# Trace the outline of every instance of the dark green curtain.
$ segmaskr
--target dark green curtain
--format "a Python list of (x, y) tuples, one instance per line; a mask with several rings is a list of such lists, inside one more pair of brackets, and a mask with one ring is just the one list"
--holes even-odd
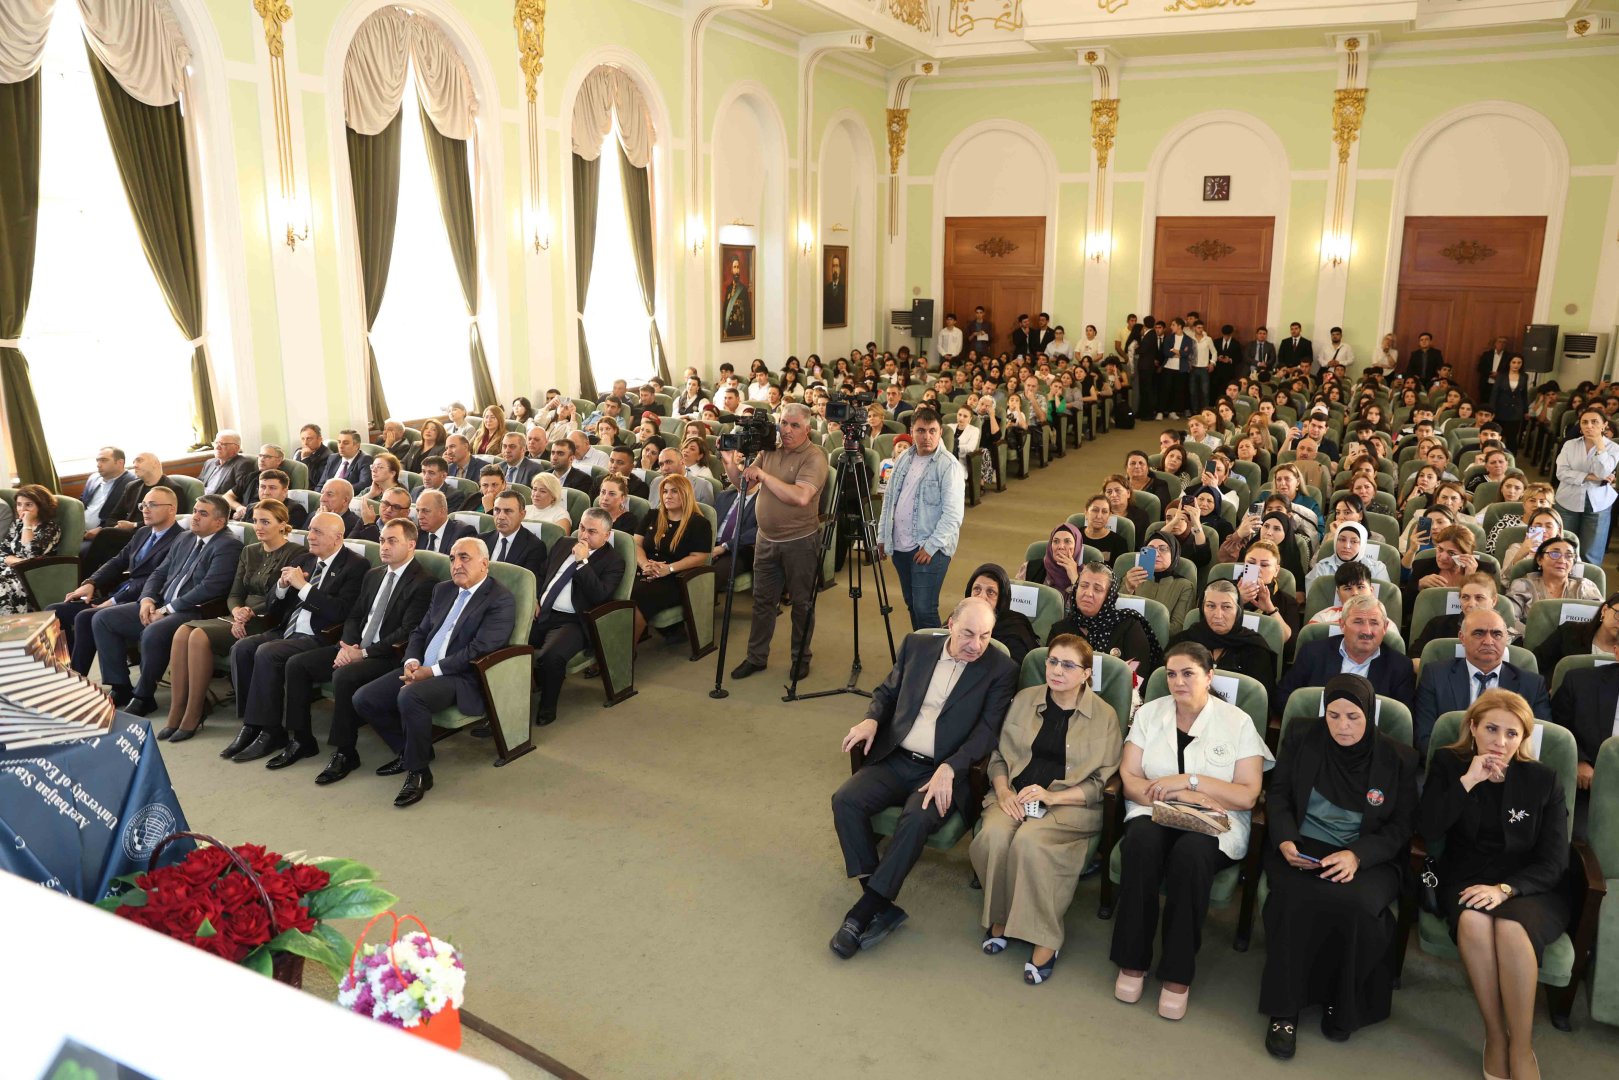
[[(90, 50), (90, 68), (117, 166), (144, 251), (172, 315), (188, 340), (203, 336), (203, 306), (200, 249), (200, 221), (193, 198), (185, 122), (180, 103), (160, 107), (147, 105), (130, 96)], [(205, 345), (196, 346), (192, 358), (194, 446), (211, 445), (218, 428)]]
[(580, 371), (579, 376), (579, 397), (594, 400), (597, 394), (583, 320), (592, 268), (599, 198), (599, 159), (587, 160), (574, 153), (572, 161), (574, 207), (574, 235)]
[(650, 343), (659, 376), (667, 387), (671, 382), (669, 366), (655, 317), (656, 291), (650, 166), (639, 168), (633, 166), (620, 143), (617, 147), (622, 178), (625, 209), (639, 282), (650, 326)]
[(475, 412), (499, 403), (477, 322), (479, 299), (475, 222), (467, 140), (451, 139), (438, 132), (426, 110), (421, 108), (421, 124), (448, 237), (469, 316), (473, 317), (470, 326), (470, 352)]
[[(380, 310), (389, 270), (398, 212), (402, 134), (402, 109), (382, 132), (368, 137), (346, 127), (365, 298), (366, 326), (368, 334)], [(368, 377), (368, 421), (376, 429), (390, 416), (377, 360), (368, 336), (367, 343)]]
[[(38, 72), (23, 82), (0, 85), (0, 339), (18, 339), (21, 334), (31, 290), (38, 222), (42, 75)], [(56, 471), (47, 447), (25, 355), (16, 347), (0, 346), (0, 380), (13, 456), (12, 464), (21, 483), (39, 483), (54, 492), (60, 491)]]

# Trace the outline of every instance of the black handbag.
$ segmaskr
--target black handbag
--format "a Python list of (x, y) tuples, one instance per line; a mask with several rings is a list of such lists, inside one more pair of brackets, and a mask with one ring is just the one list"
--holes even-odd
[(1421, 910), (1435, 916), (1443, 916), (1439, 895), (1439, 880), (1435, 860), (1430, 856), (1425, 856), (1419, 882), (1419, 901)]

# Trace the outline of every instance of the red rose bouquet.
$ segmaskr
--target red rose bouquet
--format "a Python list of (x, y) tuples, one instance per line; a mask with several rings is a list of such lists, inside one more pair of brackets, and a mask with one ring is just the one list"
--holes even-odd
[(252, 843), (228, 848), (206, 837), (194, 836), (206, 842), (177, 864), (119, 878), (126, 890), (102, 900), (99, 906), (145, 927), (263, 973), (298, 982), (303, 958), (323, 964), (336, 979), (345, 975), (352, 946), (327, 920), (370, 917), (391, 907), (398, 898), (374, 884), (375, 872), (352, 860), (329, 858), (294, 861)]

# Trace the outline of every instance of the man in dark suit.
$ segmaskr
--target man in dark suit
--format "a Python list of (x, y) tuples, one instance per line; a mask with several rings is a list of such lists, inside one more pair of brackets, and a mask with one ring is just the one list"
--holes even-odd
[[(202, 606), (225, 598), (233, 581), (243, 544), (227, 526), (230, 507), (220, 495), (201, 495), (191, 512), (191, 536), (174, 541), (165, 560), (148, 577), (137, 602), (123, 602), (96, 611), (91, 623), (103, 685), (111, 692), (115, 705), (141, 717), (156, 710), (154, 695), (158, 682), (167, 669), (172, 641), (180, 626), (201, 616)], [(129, 682), (127, 651), (138, 642), (140, 653), (140, 679), (132, 689)]]
[(1391, 625), (1378, 598), (1374, 595), (1355, 595), (1344, 603), (1340, 621), (1343, 634), (1313, 641), (1299, 648), (1292, 666), (1284, 675), (1271, 702), (1271, 713), (1280, 717), (1291, 694), (1300, 687), (1323, 687), (1331, 676), (1345, 673), (1362, 675), (1371, 683), (1376, 693), (1409, 704), (1415, 696), (1415, 677), (1412, 660), (1393, 649), (1383, 647), (1385, 634)]
[(528, 459), (526, 441), (522, 434), (515, 432), (508, 432), (503, 440), (501, 450), (501, 459), (495, 463), (501, 468), (505, 483), (531, 485), (533, 477), (540, 471), (540, 463)]
[(571, 441), (565, 438), (558, 438), (551, 443), (550, 458), (553, 471), (564, 488), (572, 488), (589, 494), (592, 487), (592, 476), (589, 470), (576, 467), (576, 451)]
[(1619, 711), (1619, 664), (1608, 664), (1568, 671), (1552, 700), (1553, 721), (1574, 733), (1577, 748), (1576, 805), (1572, 808), (1575, 818), (1575, 837), (1584, 839), (1589, 805), (1589, 790), (1593, 779), (1596, 755), (1602, 743), (1612, 736), (1616, 715)]
[(294, 656), (326, 645), (326, 634), (347, 620), (369, 567), (366, 558), (345, 547), (342, 519), (324, 511), (313, 516), (307, 538), (307, 553), (283, 570), (268, 595), (266, 616), (273, 629), (237, 640), (230, 651), (230, 666), (241, 729), (219, 756), (240, 763), (258, 760), (289, 747), (290, 754), (278, 754), (282, 765), (317, 753), (313, 739), (291, 747), (283, 723), (285, 708), (285, 667)]
[(421, 463), (422, 484), (410, 491), (412, 502), (418, 502), (424, 492), (435, 491), (442, 493), (450, 513), (460, 509), (464, 499), (463, 494), (453, 486), (447, 483), (447, 462), (442, 456), (432, 455), (423, 459)]
[(297, 531), (307, 528), (309, 513), (302, 501), (288, 499), (291, 481), (285, 472), (279, 469), (270, 468), (261, 471), (257, 479), (257, 486), (254, 499), (245, 505), (240, 516), (242, 520), (251, 521), (253, 511), (262, 500), (271, 499), (281, 501), (287, 508), (290, 526)]
[(379, 503), (378, 516), (369, 522), (360, 526), (354, 533), (353, 539), (372, 542), (380, 542), (382, 529), (391, 521), (409, 518), (412, 504), (409, 494), (403, 486), (396, 485), (383, 493)]
[[(1018, 667), (991, 642), (995, 609), (979, 598), (960, 601), (948, 621), (949, 637), (917, 633), (904, 639), (894, 668), (874, 692), (865, 719), (850, 729), (841, 746), (861, 764), (832, 797), (833, 816), (849, 877), (860, 880), (862, 894), (830, 942), (833, 952), (845, 959), (877, 943), (907, 917), (893, 902), (928, 839), (957, 808), (970, 823), (978, 811), (969, 795), (969, 768), (995, 748), (1005, 714), (1017, 686)], [(904, 807), (886, 852), (879, 858), (870, 818), (887, 807)]]
[[(757, 491), (750, 488), (746, 500), (739, 505), (739, 488), (731, 487), (720, 493), (716, 502), (716, 514), (719, 526), (713, 551), (713, 563), (717, 588), (723, 590), (731, 577), (733, 550), (735, 555), (737, 572), (751, 572), (758, 529), (756, 511)], [(737, 529), (740, 520), (740, 534)]]
[(214, 457), (205, 462), (199, 476), (205, 493), (223, 496), (245, 485), (257, 472), (255, 462), (241, 454), (241, 435), (233, 430), (220, 430), (214, 442)]
[(249, 520), (250, 506), (265, 497), (260, 490), (260, 483), (263, 472), (270, 470), (281, 470), (285, 462), (284, 450), (273, 444), (262, 444), (258, 451), (255, 470), (236, 488), (222, 493), (231, 507), (233, 520)]
[(1416, 376), (1425, 383), (1431, 383), (1438, 378), (1444, 363), (1441, 351), (1433, 346), (1433, 336), (1426, 331), (1418, 336), (1418, 347), (1408, 356), (1405, 374), (1409, 376)]
[(976, 351), (981, 359), (987, 358), (990, 353), (994, 339), (993, 327), (986, 317), (985, 307), (977, 306), (974, 311), (974, 318), (965, 329), (964, 338), (964, 347), (970, 351)]
[(306, 424), (299, 431), (300, 446), (294, 453), (294, 460), (304, 464), (307, 470), (309, 483), (313, 486), (318, 485), (320, 478), (324, 476), (331, 453), (330, 448), (326, 445), (321, 428), (314, 424)]
[(151, 490), (162, 487), (175, 493), (177, 500), (181, 497), (178, 487), (163, 473), (163, 463), (158, 456), (149, 452), (136, 454), (131, 466), (136, 479), (124, 487), (112, 512), (112, 524), (104, 527), (93, 527), (87, 519), (85, 535), (87, 543), (80, 553), (81, 572), (87, 575), (92, 573), (113, 556), (127, 543), (142, 521), (142, 513), (139, 507)]
[(334, 514), (342, 519), (346, 537), (351, 537), (356, 534), (362, 523), (360, 516), (350, 509), (355, 495), (355, 489), (347, 480), (337, 477), (326, 481), (320, 490), (319, 505), (322, 511)]
[(383, 528), (379, 544), (381, 565), (366, 573), (357, 602), (350, 610), (337, 645), (327, 645), (295, 655), (287, 664), (285, 680), (287, 746), (266, 764), (268, 768), (283, 768), (304, 755), (293, 748), (316, 745), (311, 722), (311, 706), (321, 685), (332, 681), (332, 723), (327, 741), (334, 754), (315, 782), (324, 786), (342, 779), (362, 764), (356, 749), (357, 729), (364, 720), (356, 714), (352, 697), (361, 686), (398, 669), (402, 650), (428, 610), (436, 580), (415, 558), (417, 526), (405, 518), (391, 521)]
[(535, 680), (539, 687), (535, 719), (537, 726), (546, 726), (556, 719), (558, 702), (568, 662), (587, 645), (588, 637), (584, 615), (592, 608), (612, 598), (627, 568), (611, 542), (612, 522), (606, 512), (594, 506), (583, 513), (574, 543), (559, 542), (536, 577), (538, 610), (529, 639), (535, 650), (533, 662)]
[(516, 491), (506, 490), (496, 496), (491, 512), (495, 525), (494, 529), (478, 536), (484, 541), (489, 552), (491, 562), (501, 562), (523, 567), (535, 575), (538, 580), (546, 565), (546, 545), (523, 525), (525, 510), (523, 501)]
[(1036, 322), (1030, 336), (1029, 346), (1031, 357), (1046, 353), (1050, 345), (1055, 339), (1055, 331), (1050, 325), (1050, 318), (1048, 313), (1042, 311), (1036, 318)]
[(1226, 324), (1221, 327), (1221, 335), (1214, 341), (1216, 356), (1213, 376), (1215, 392), (1222, 393), (1225, 386), (1245, 374), (1243, 348), (1235, 335), (1234, 325)]
[(361, 438), (358, 432), (352, 429), (343, 429), (338, 436), (338, 452), (327, 460), (322, 472), (316, 481), (316, 474), (311, 472), (312, 483), (323, 484), (332, 479), (344, 479), (357, 490), (368, 488), (371, 482), (370, 468), (373, 460), (360, 449)]
[(1029, 317), (1027, 313), (1018, 315), (1017, 325), (1011, 334), (1012, 357), (1026, 357), (1032, 355), (1030, 351), (1032, 337)]
[(1239, 374), (1251, 374), (1257, 377), (1268, 374), (1277, 364), (1277, 355), (1276, 347), (1268, 341), (1268, 330), (1262, 326), (1255, 330), (1255, 339), (1246, 346), (1244, 351), (1245, 369)]
[(609, 474), (593, 479), (591, 494), (593, 500), (600, 495), (601, 480), (607, 475), (617, 475), (625, 481), (628, 489), (627, 494), (645, 499), (650, 497), (648, 483), (635, 474), (635, 450), (630, 446), (614, 446), (610, 454)]
[(1138, 394), (1137, 406), (1141, 417), (1162, 419), (1167, 392), (1160, 387), (1159, 373), (1161, 369), (1163, 341), (1166, 329), (1162, 321), (1154, 321), (1149, 313), (1143, 323), (1144, 330), (1137, 344), (1136, 359), (1136, 376), (1133, 382)]
[(446, 439), (442, 456), (445, 463), (445, 476), (476, 481), (479, 471), (484, 463), (472, 454), (471, 445), (464, 436), (450, 435)]
[(449, 517), (449, 510), (445, 495), (441, 492), (429, 490), (422, 492), (417, 501), (417, 522), (419, 533), (417, 540), (417, 550), (448, 555), (456, 541), (465, 537), (475, 537), (477, 532), (473, 528)]
[(1461, 643), (1466, 655), (1444, 662), (1424, 667), (1418, 684), (1413, 719), (1415, 743), (1419, 752), (1426, 755), (1430, 737), (1438, 717), (1449, 711), (1465, 711), (1481, 691), (1488, 689), (1511, 690), (1525, 699), (1538, 719), (1551, 721), (1551, 706), (1544, 682), (1538, 674), (1523, 670), (1504, 660), (1508, 650), (1509, 634), (1502, 616), (1492, 608), (1469, 611), (1462, 621)]
[(112, 559), (101, 565), (59, 603), (49, 607), (57, 616), (70, 649), (73, 670), (87, 677), (95, 655), (95, 643), (91, 625), (95, 613), (104, 608), (138, 599), (150, 574), (160, 566), (181, 530), (176, 527), (177, 499), (175, 492), (167, 488), (154, 488), (144, 501), (140, 511), (144, 523)]
[(1477, 367), (1479, 393), (1481, 397), (1488, 397), (1493, 389), (1496, 377), (1505, 369), (1512, 355), (1508, 348), (1509, 340), (1506, 336), (1496, 336), (1491, 349), (1484, 350), (1479, 357)]
[(456, 541), (451, 552), (451, 580), (435, 586), (429, 611), (410, 638), (403, 666), (367, 683), (353, 695), (355, 713), (367, 719), (398, 756), (376, 770), (379, 776), (407, 775), (393, 805), (400, 808), (418, 803), (432, 786), (432, 716), (451, 705), (467, 713), (483, 713), (487, 708), (475, 661), (508, 645), (517, 616), (513, 594), (488, 575), (488, 549), (474, 536)]
[(129, 485), (136, 482), (135, 475), (126, 469), (124, 451), (107, 445), (97, 452), (94, 471), (87, 477), (80, 499), (85, 507), (84, 519), (87, 530), (114, 526), (118, 520), (116, 514), (124, 492)]
[(1290, 335), (1280, 343), (1277, 352), (1279, 367), (1290, 367), (1298, 365), (1312, 365), (1314, 361), (1313, 344), (1311, 340), (1302, 336), (1302, 325), (1294, 321), (1290, 326)]

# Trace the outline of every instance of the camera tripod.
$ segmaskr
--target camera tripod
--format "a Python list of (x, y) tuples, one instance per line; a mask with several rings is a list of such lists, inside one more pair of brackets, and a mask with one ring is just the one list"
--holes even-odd
[(859, 529), (847, 557), (848, 592), (851, 601), (853, 655), (848, 680), (843, 687), (802, 694), (798, 693), (798, 677), (803, 645), (812, 640), (818, 608), (819, 591), (812, 603), (802, 644), (792, 655), (790, 682), (782, 700), (787, 702), (847, 694), (871, 697), (871, 693), (857, 687), (862, 665), (860, 650), (860, 600), (863, 595), (863, 559), (868, 556), (872, 559), (875, 591), (886, 634), (891, 661), (896, 657), (890, 614), (892, 610), (882, 564), (878, 558), (877, 525), (867, 516), (871, 501), (870, 482), (864, 468), (864, 452), (857, 438), (846, 438), (843, 452), (836, 465), (833, 477), (829, 519), (823, 527), (816, 550), (817, 579), (826, 553), (836, 541), (838, 526), (844, 519), (840, 512), (844, 494), (852, 491), (857, 501), (857, 509), (850, 520), (857, 521)]

